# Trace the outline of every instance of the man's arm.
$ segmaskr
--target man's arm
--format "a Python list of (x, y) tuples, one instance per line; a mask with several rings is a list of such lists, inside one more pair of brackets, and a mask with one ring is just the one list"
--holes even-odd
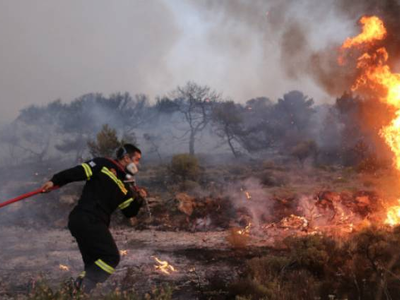
[(130, 192), (128, 195), (131, 195), (117, 207), (121, 210), (125, 217), (129, 218), (133, 217), (137, 215), (142, 205), (143, 205), (144, 199), (139, 193), (134, 193), (133, 196)]
[(89, 180), (95, 174), (101, 170), (101, 166), (98, 157), (94, 159), (89, 161), (82, 164), (66, 170), (60, 172), (56, 174), (47, 182), (42, 186), (42, 192), (48, 192), (55, 186), (62, 186), (69, 183), (79, 181), (85, 180)]

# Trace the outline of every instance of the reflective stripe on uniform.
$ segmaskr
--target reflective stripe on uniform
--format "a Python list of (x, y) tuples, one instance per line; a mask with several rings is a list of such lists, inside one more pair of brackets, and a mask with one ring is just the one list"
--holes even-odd
[(131, 198), (127, 200), (122, 203), (117, 207), (122, 210), (123, 209), (124, 209), (130, 205), (130, 203), (134, 201), (134, 200), (135, 199)]
[(124, 183), (115, 176), (108, 168), (104, 167), (103, 167), (101, 171), (103, 173), (110, 177), (119, 187), (124, 195), (126, 195), (128, 192), (126, 188), (125, 187)]
[(103, 261), (101, 259), (97, 259), (99, 260), (95, 261), (95, 264), (99, 267), (106, 272), (110, 274), (113, 274), (115, 270), (114, 268), (107, 264)]
[(91, 168), (88, 164), (84, 163), (83, 163), (80, 165), (84, 168), (86, 176), (87, 176), (87, 179), (91, 179), (90, 178), (93, 174)]

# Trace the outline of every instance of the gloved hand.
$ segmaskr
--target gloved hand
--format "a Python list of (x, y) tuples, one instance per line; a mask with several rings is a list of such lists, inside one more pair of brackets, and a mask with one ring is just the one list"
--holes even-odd
[(54, 185), (55, 184), (51, 181), (46, 182), (41, 188), (42, 192), (42, 193), (46, 193), (51, 191), (53, 189)]
[(135, 200), (134, 200), (138, 206), (139, 207), (140, 207), (144, 204), (145, 200), (142, 196), (138, 194), (135, 198)]

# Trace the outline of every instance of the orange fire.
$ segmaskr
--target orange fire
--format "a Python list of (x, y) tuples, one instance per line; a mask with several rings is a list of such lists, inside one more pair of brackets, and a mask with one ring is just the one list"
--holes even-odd
[(166, 261), (163, 261), (152, 255), (153, 259), (159, 264), (154, 266), (156, 270), (158, 270), (165, 274), (170, 275), (172, 271), (173, 272), (176, 272), (177, 270), (171, 265)]
[(359, 46), (365, 43), (370, 43), (377, 40), (381, 40), (385, 38), (387, 33), (386, 29), (382, 21), (378, 17), (374, 16), (369, 17), (365, 16), (360, 19), (359, 23), (362, 25), (362, 33), (353, 38), (347, 38), (345, 42), (343, 43), (342, 48), (346, 49)]
[[(392, 226), (399, 224), (400, 224), (400, 206), (393, 206), (389, 208), (387, 213), (387, 217), (385, 221), (385, 224)], [(400, 201), (399, 199), (399, 203), (400, 205)]]
[[(382, 128), (379, 133), (384, 139), (394, 154), (394, 166), (400, 171), (400, 74), (392, 72), (388, 63), (389, 54), (383, 46), (374, 50), (375, 42), (386, 38), (387, 32), (383, 22), (376, 16), (366, 17), (361, 18), (360, 22), (363, 26), (362, 33), (353, 38), (348, 38), (341, 47), (342, 51), (352, 48), (361, 49), (365, 49), (365, 53), (360, 56), (357, 61), (357, 69), (361, 72), (352, 88), (353, 91), (362, 92), (366, 92), (377, 97), (381, 101), (397, 109), (396, 116), (389, 125)], [(393, 225), (400, 223), (400, 207), (391, 207), (388, 212), (386, 223)]]
[(59, 270), (60, 269), (64, 271), (69, 271), (69, 267), (65, 265), (60, 264), (59, 266)]
[(126, 256), (128, 254), (128, 250), (120, 250), (120, 255), (122, 256)]
[(250, 229), (252, 225), (252, 224), (250, 221), (249, 224), (243, 229), (237, 231), (238, 234), (241, 235), (249, 235), (250, 233)]

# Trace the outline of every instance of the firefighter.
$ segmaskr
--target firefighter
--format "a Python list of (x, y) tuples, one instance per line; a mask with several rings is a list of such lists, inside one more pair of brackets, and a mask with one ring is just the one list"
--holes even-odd
[(72, 182), (86, 180), (81, 197), (69, 216), (68, 228), (76, 240), (84, 263), (84, 270), (75, 282), (75, 287), (88, 293), (95, 287), (97, 283), (104, 282), (114, 271), (120, 260), (120, 254), (115, 242), (109, 230), (110, 216), (118, 207), (126, 217), (130, 218), (136, 215), (143, 203), (146, 194), (145, 190), (135, 189), (130, 184), (132, 177), (137, 171), (137, 166), (141, 157), (141, 151), (132, 144), (126, 144), (117, 150), (116, 160), (102, 157), (92, 159), (77, 166), (57, 173), (51, 179), (42, 186), (43, 193), (51, 190), (53, 186), (62, 186)]

